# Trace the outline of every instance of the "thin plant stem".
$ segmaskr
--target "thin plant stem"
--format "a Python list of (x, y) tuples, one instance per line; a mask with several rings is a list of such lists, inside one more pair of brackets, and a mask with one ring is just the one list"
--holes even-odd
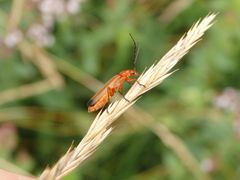
[[(97, 148), (103, 141), (112, 131), (114, 128), (113, 124), (120, 115), (122, 114), (137, 101), (142, 94), (150, 90), (158, 85), (175, 71), (169, 72), (180, 60), (184, 55), (188, 53), (191, 48), (197, 43), (204, 34), (205, 31), (212, 26), (216, 14), (209, 14), (202, 20), (200, 20), (192, 26), (192, 28), (180, 39), (175, 46), (166, 53), (157, 64), (154, 64), (143, 73), (140, 76), (135, 84), (133, 85), (125, 96), (125, 97), (132, 102), (130, 103), (123, 98), (110, 104), (107, 110), (99, 112), (89, 129), (87, 133), (80, 143), (74, 148), (71, 146), (66, 154), (62, 156), (60, 160), (51, 168), (47, 168), (40, 177), (40, 179), (60, 179), (69, 173), (81, 164), (96, 151)], [(144, 83), (144, 86), (140, 85)]]

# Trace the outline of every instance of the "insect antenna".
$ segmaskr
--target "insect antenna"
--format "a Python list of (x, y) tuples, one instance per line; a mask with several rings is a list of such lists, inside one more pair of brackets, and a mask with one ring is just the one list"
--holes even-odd
[(133, 68), (136, 72), (136, 65), (138, 57), (139, 51), (139, 47), (138, 47), (136, 42), (130, 32), (129, 34), (133, 42), (134, 46), (134, 54), (133, 59), (134, 57), (133, 62)]

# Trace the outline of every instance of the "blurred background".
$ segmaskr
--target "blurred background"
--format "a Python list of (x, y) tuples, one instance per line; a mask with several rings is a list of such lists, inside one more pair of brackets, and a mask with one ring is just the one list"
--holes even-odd
[[(0, 168), (19, 173), (37, 175), (41, 173), (46, 166), (54, 164), (67, 150), (73, 141), (75, 145), (81, 140), (97, 113), (88, 113), (86, 103), (105, 82), (122, 70), (132, 68), (133, 54), (133, 43), (129, 35), (131, 33), (140, 47), (140, 51), (136, 69), (141, 72), (163, 56), (191, 26), (195, 21), (211, 12), (219, 12), (215, 23), (203, 38), (177, 66), (178, 70), (160, 85), (143, 96), (136, 104), (117, 121), (116, 128), (111, 136), (107, 138), (94, 155), (80, 167), (65, 178), (66, 180), (79, 179), (102, 180), (114, 179), (119, 180), (168, 179), (172, 180), (187, 179), (240, 179), (240, 80), (240, 0), (234, 0), (150, 0), (93, 1), (73, 0), (0, 0)], [(125, 93), (130, 86), (125, 85)]]

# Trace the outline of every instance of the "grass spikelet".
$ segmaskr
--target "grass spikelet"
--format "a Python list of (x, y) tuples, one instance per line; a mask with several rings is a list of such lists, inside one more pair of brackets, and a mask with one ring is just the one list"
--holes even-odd
[[(110, 134), (114, 127), (112, 125), (115, 120), (125, 111), (136, 102), (141, 95), (146, 92), (150, 90), (161, 83), (165, 79), (169, 76), (175, 71), (171, 72), (170, 71), (180, 60), (183, 56), (189, 52), (190, 48), (196, 44), (200, 39), (203, 35), (207, 29), (211, 27), (216, 14), (209, 14), (202, 20), (197, 21), (187, 33), (178, 41), (176, 45), (167, 52), (156, 65), (154, 64), (143, 73), (142, 73), (138, 79), (138, 84), (137, 82), (133, 85), (125, 96), (131, 103), (128, 102), (123, 98), (110, 104), (108, 110), (100, 111), (95, 119), (92, 124), (87, 133), (80, 143), (74, 148), (70, 148), (69, 150), (51, 169), (49, 168), (44, 171), (40, 177), (40, 179), (60, 179), (67, 174), (84, 162), (85, 160), (95, 152), (97, 148), (108, 135)], [(144, 84), (143, 86), (139, 84)]]

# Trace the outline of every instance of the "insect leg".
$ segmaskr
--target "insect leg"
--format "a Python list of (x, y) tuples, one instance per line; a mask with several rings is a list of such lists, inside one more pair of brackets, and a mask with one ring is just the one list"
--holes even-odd
[(132, 78), (127, 80), (125, 80), (129, 83), (137, 82), (138, 84), (139, 85), (144, 87), (145, 88), (147, 87), (145, 85), (140, 83), (136, 78)]
[(119, 91), (119, 92), (126, 101), (130, 103), (131, 101), (126, 98), (123, 93), (123, 87), (121, 86), (118, 91)]
[(146, 88), (146, 85), (142, 84), (137, 80), (136, 79), (137, 84), (145, 88)]

